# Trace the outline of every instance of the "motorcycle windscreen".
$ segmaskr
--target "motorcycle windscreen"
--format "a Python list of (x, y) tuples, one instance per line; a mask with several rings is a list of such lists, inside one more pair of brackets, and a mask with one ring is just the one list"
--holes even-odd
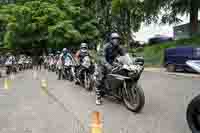
[(197, 72), (200, 73), (200, 60), (190, 60), (186, 62), (186, 64)]
[(67, 66), (68, 66), (72, 65), (72, 62), (70, 58), (68, 56), (65, 60), (65, 61), (64, 65)]
[(133, 57), (129, 54), (128, 53), (123, 56), (118, 57), (118, 62), (120, 62), (122, 64), (130, 65), (134, 64), (133, 59)]

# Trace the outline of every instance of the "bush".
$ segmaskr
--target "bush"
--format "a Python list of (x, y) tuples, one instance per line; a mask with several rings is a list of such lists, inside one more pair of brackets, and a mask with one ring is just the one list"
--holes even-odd
[(137, 53), (136, 54), (144, 57), (145, 61), (145, 65), (148, 66), (162, 66), (164, 57), (164, 53), (165, 49), (169, 48), (173, 48), (181, 46), (187, 46), (200, 47), (200, 37), (195, 37), (188, 39), (184, 39), (168, 42), (159, 44), (152, 46), (147, 46), (142, 49), (136, 50)]

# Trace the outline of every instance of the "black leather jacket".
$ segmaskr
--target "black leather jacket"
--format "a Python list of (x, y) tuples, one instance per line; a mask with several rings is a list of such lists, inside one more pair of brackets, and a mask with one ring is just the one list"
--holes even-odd
[(79, 54), (80, 59), (80, 63), (82, 63), (85, 56), (90, 56), (89, 53), (89, 51), (87, 50), (80, 50), (80, 56)]
[(106, 61), (107, 62), (112, 65), (113, 62), (118, 55), (123, 56), (125, 53), (124, 49), (123, 49), (118, 45), (119, 46), (114, 46), (110, 43), (107, 43), (104, 48), (104, 54)]

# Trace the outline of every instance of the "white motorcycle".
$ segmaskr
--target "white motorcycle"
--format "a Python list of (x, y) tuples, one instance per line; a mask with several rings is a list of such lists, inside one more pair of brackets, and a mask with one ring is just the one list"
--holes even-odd
[(9, 56), (5, 63), (6, 69), (7, 67), (6, 74), (8, 75), (12, 73), (13, 72), (17, 73), (15, 72), (17, 72), (15, 65), (16, 65), (15, 57), (14, 56), (10, 56), (10, 58)]

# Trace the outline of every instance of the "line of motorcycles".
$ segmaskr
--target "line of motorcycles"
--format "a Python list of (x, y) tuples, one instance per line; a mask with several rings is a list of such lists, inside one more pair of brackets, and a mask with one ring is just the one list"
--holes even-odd
[(27, 69), (31, 69), (33, 68), (33, 64), (32, 59), (31, 57), (27, 57), (25, 56), (17, 58), (13, 56), (12, 57), (8, 57), (5, 61), (4, 65), (6, 68), (6, 74), (8, 75), (12, 73), (16, 73), (15, 74), (20, 71), (26, 70)]
[[(123, 102), (128, 109), (134, 112), (139, 112), (143, 109), (145, 102), (145, 98), (144, 93), (142, 88), (139, 84), (138, 82), (142, 73), (144, 69), (144, 59), (141, 57), (133, 57), (129, 54), (128, 53), (124, 56), (120, 56), (115, 60), (113, 64), (114, 64), (111, 70), (105, 74), (102, 85), (101, 94), (102, 97), (109, 96), (115, 97), (117, 99)], [(49, 70), (49, 71), (56, 72), (58, 79), (59, 80), (63, 79), (71, 81), (75, 81), (75, 83), (80, 85), (88, 91), (90, 91), (95, 90), (96, 84), (99, 77), (98, 70), (99, 65), (93, 62), (90, 56), (85, 56), (83, 59), (82, 63), (78, 63), (72, 55), (65, 59), (64, 63), (62, 63), (58, 61), (49, 61), (49, 63), (45, 62), (45, 68)]]

